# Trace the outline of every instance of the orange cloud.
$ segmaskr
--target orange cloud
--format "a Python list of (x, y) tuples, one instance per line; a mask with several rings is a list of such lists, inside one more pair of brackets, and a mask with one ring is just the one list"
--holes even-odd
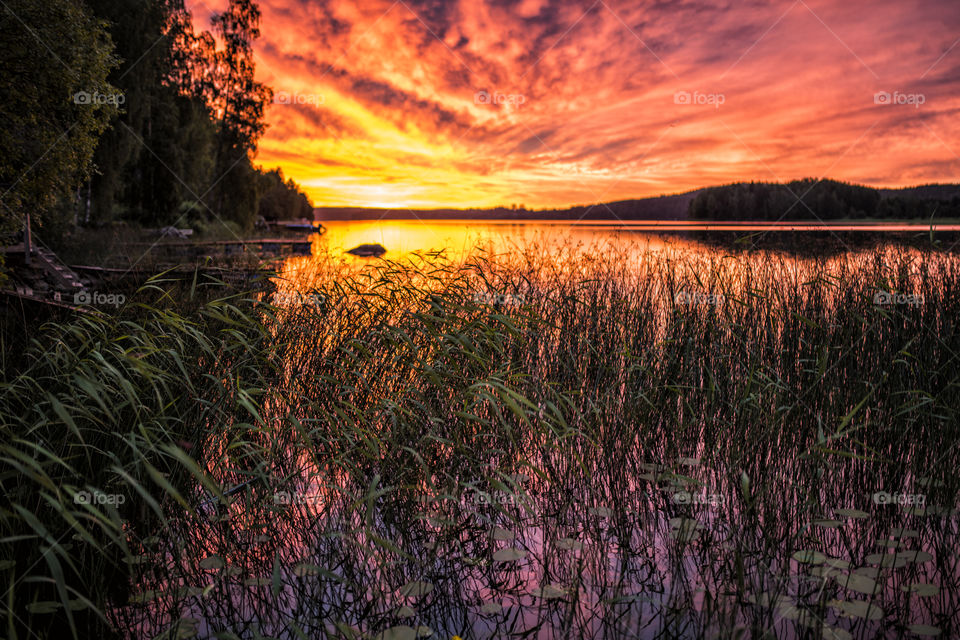
[[(484, 206), (521, 202), (533, 207), (550, 207), (661, 194), (738, 180), (784, 180), (820, 175), (886, 187), (957, 179), (960, 169), (960, 42), (960, 15), (949, 0), (879, 0), (864, 7), (840, 0), (721, 3), (649, 0), (401, 0), (327, 1), (261, 0), (263, 36), (256, 46), (259, 78), (281, 93), (267, 113), (269, 128), (260, 145), (258, 163), (278, 166), (304, 186), (316, 204), (389, 207)], [(200, 25), (225, 0), (192, 7)]]

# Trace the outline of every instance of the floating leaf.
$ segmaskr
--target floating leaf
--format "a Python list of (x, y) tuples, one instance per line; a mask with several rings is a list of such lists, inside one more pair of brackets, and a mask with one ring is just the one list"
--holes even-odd
[(553, 599), (562, 597), (567, 594), (567, 590), (560, 585), (554, 584), (550, 584), (531, 590), (532, 595), (545, 599)]
[(399, 590), (401, 596), (414, 598), (424, 596), (428, 594), (433, 590), (434, 586), (432, 583), (421, 581), (411, 581), (401, 587)]
[(918, 537), (918, 530), (908, 529), (904, 527), (896, 527), (892, 529), (889, 534), (891, 538), (914, 538)]
[(839, 527), (843, 524), (841, 521), (830, 519), (819, 519), (812, 521), (814, 525), (819, 527), (824, 528), (834, 529)]
[(930, 597), (938, 595), (940, 591), (939, 585), (937, 585), (926, 583), (912, 583), (911, 585), (900, 587), (905, 592), (912, 593), (919, 597)]
[(267, 586), (271, 585), (272, 581), (271, 577), (252, 577), (244, 580), (244, 585), (251, 587), (258, 587)]
[(870, 602), (857, 600), (847, 601), (831, 600), (828, 605), (839, 610), (841, 614), (847, 617), (857, 618), (861, 618), (869, 620), (878, 620), (884, 618), (884, 613), (882, 609)]
[(882, 567), (889, 568), (899, 568), (907, 565), (909, 561), (904, 557), (900, 557), (896, 554), (885, 554), (870, 554), (865, 559), (866, 562), (872, 564), (878, 564)]
[(579, 550), (583, 549), (583, 543), (577, 540), (570, 538), (561, 538), (557, 543), (557, 547), (562, 550)]
[(199, 566), (204, 569), (221, 569), (226, 565), (222, 557), (215, 555), (206, 557), (199, 562)]
[(920, 550), (907, 550), (905, 551), (898, 551), (895, 555), (898, 559), (902, 559), (908, 562), (919, 563), (923, 563), (931, 561), (934, 557), (928, 552)]
[(824, 625), (821, 627), (822, 637), (823, 640), (852, 640), (852, 634), (844, 629)]
[(526, 552), (520, 549), (514, 548), (505, 548), (499, 550), (493, 554), (493, 560), (497, 562), (511, 562), (519, 560), (526, 556)]
[(408, 618), (417, 615), (414, 609), (408, 606), (402, 606), (397, 609), (396, 616), (399, 618)]
[(702, 459), (698, 458), (688, 457), (683, 457), (678, 460), (679, 464), (686, 466), (694, 467), (700, 465)]
[(825, 564), (830, 567), (840, 569), (845, 569), (849, 568), (850, 564), (848, 560), (836, 558), (831, 558), (827, 557), (825, 561)]
[(50, 614), (54, 613), (60, 609), (62, 605), (58, 602), (52, 601), (39, 601), (27, 605), (26, 609), (33, 614)]
[(837, 583), (849, 590), (868, 595), (874, 595), (881, 589), (876, 581), (868, 577), (855, 574), (847, 576), (837, 577)]
[(428, 637), (433, 635), (433, 630), (429, 627), (421, 625), (416, 628), (417, 637), (420, 638)]
[(840, 508), (842, 509), (834, 509), (833, 512), (836, 516), (855, 519), (864, 519), (869, 518), (870, 514), (864, 511), (856, 509)]
[(590, 514), (596, 515), (603, 518), (609, 518), (613, 516), (613, 511), (607, 507), (600, 506), (598, 507), (592, 507), (588, 510)]
[(481, 613), (489, 615), (501, 613), (503, 608), (499, 603), (489, 602), (481, 606), (480, 611)]
[(501, 527), (497, 526), (492, 530), (491, 535), (492, 539), (496, 540), (505, 541), (511, 541), (516, 538), (516, 534), (513, 532)]
[(912, 624), (907, 627), (910, 632), (916, 635), (927, 636), (939, 636), (942, 632), (940, 628), (928, 625), (918, 624)]
[(293, 570), (294, 575), (298, 577), (315, 576), (320, 573), (319, 567), (308, 563), (300, 563), (295, 566)]
[(820, 552), (813, 550), (801, 550), (796, 552), (792, 556), (793, 559), (802, 564), (810, 564), (817, 565), (822, 564), (826, 561), (827, 556)]
[(414, 640), (418, 637), (417, 630), (407, 625), (399, 625), (387, 629), (381, 633), (378, 637), (381, 640)]

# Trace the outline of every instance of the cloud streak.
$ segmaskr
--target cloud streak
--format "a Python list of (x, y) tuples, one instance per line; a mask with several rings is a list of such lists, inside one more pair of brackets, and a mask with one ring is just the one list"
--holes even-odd
[[(327, 0), (323, 1), (261, 0), (263, 37), (256, 45), (259, 78), (293, 99), (268, 108), (269, 130), (262, 141), (257, 162), (280, 165), (305, 187), (317, 205), (387, 206), (485, 206), (521, 202), (534, 207), (551, 207), (677, 192), (706, 185), (743, 180), (784, 180), (821, 175), (882, 186), (956, 180), (960, 172), (960, 44), (960, 15), (947, 0), (877, 0), (868, 9), (842, 0), (802, 0), (727, 2), (644, 0)], [(885, 103), (876, 95), (923, 96), (923, 103)], [(201, 24), (217, 2), (193, 8)]]

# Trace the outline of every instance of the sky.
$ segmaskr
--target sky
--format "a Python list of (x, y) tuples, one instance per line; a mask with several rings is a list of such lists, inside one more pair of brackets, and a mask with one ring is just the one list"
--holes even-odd
[[(529, 208), (554, 208), (682, 192), (701, 187), (741, 181), (786, 181), (807, 177), (840, 179), (884, 188), (960, 180), (960, 9), (953, 0), (395, 0), (260, 0), (262, 37), (255, 44), (257, 78), (275, 89), (256, 163), (278, 167), (301, 184), (316, 206), (421, 207), (485, 207), (522, 204)], [(208, 28), (210, 14), (225, 7), (228, 0), (189, 0), (197, 28)]]

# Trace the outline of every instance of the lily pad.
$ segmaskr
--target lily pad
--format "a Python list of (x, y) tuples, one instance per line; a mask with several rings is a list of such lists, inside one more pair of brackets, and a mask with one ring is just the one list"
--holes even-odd
[(497, 526), (491, 531), (491, 535), (492, 539), (502, 541), (510, 541), (516, 539), (516, 534), (513, 532), (501, 527)]
[(940, 591), (939, 585), (937, 585), (926, 583), (913, 583), (910, 585), (901, 587), (902, 591), (912, 593), (919, 597), (932, 597), (938, 595)]
[(603, 518), (609, 518), (613, 516), (613, 512), (610, 508), (602, 506), (592, 507), (588, 510), (590, 514), (596, 515)]
[(398, 625), (387, 629), (378, 636), (379, 640), (414, 640), (418, 637), (417, 630), (407, 625)]
[(417, 615), (414, 609), (408, 606), (402, 606), (397, 609), (396, 614), (397, 618), (409, 618)]
[(813, 521), (813, 525), (823, 528), (834, 529), (839, 528), (843, 524), (841, 521), (832, 519), (818, 519)]
[(799, 563), (817, 565), (822, 564), (826, 561), (827, 557), (825, 554), (814, 550), (802, 550), (795, 552), (792, 556), (792, 558)]
[(199, 566), (204, 569), (220, 569), (225, 566), (225, 562), (222, 557), (215, 555), (206, 557), (199, 562)]
[(498, 614), (502, 612), (503, 608), (499, 603), (493, 602), (489, 602), (481, 606), (480, 611), (481, 613), (489, 615)]
[(549, 584), (532, 590), (531, 591), (532, 595), (545, 599), (554, 599), (562, 597), (567, 594), (567, 590), (560, 585), (554, 584)]
[(825, 561), (825, 564), (830, 567), (840, 569), (846, 569), (850, 567), (850, 562), (844, 559), (836, 558), (832, 558), (828, 557)]
[(869, 620), (878, 620), (883, 618), (885, 614), (881, 608), (869, 602), (857, 600), (847, 601), (832, 600), (828, 604), (832, 607), (836, 608), (843, 616), (853, 618), (861, 618)]
[(59, 610), (62, 606), (59, 602), (53, 601), (39, 601), (28, 604), (26, 608), (31, 614), (52, 614)]
[(904, 551), (898, 551), (895, 555), (897, 558), (902, 559), (908, 562), (917, 563), (923, 563), (931, 561), (934, 557), (928, 552), (920, 550), (906, 550)]
[(895, 527), (891, 529), (890, 534), (889, 534), (891, 538), (915, 538), (919, 535), (917, 530), (912, 529), (908, 529), (904, 527)]
[(258, 587), (267, 586), (273, 583), (271, 577), (252, 577), (244, 580), (244, 585), (250, 587)]
[(834, 509), (833, 512), (836, 516), (855, 519), (865, 519), (870, 517), (870, 513), (857, 509), (841, 508), (839, 509)]
[(315, 576), (319, 574), (319, 567), (308, 563), (300, 563), (295, 566), (293, 570), (294, 575), (298, 577)]
[(493, 560), (496, 562), (511, 562), (519, 560), (527, 556), (525, 550), (514, 548), (505, 548), (497, 551), (493, 554)]
[(413, 598), (425, 596), (433, 590), (434, 585), (428, 582), (420, 581), (411, 581), (401, 587), (399, 590), (401, 596)]
[(879, 553), (877, 554), (870, 554), (865, 559), (866, 562), (872, 564), (877, 564), (882, 567), (889, 568), (900, 568), (907, 565), (909, 561), (904, 557), (898, 557), (898, 554)]
[(867, 595), (875, 595), (880, 589), (880, 585), (874, 580), (868, 577), (855, 574), (839, 577), (837, 579), (838, 584), (846, 589)]
[(565, 550), (579, 550), (583, 549), (583, 543), (577, 540), (570, 538), (562, 538), (557, 541), (557, 545), (558, 549)]
[(941, 635), (942, 632), (940, 628), (928, 625), (918, 624), (912, 624), (907, 626), (907, 630), (916, 635), (932, 637)]

